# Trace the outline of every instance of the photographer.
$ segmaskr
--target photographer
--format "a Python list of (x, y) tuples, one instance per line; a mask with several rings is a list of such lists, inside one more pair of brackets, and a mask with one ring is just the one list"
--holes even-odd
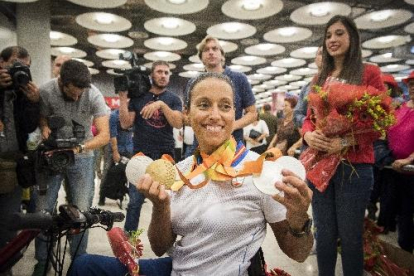
[[(51, 213), (55, 206), (62, 179), (66, 177), (71, 195), (72, 203), (82, 210), (87, 210), (92, 203), (94, 188), (94, 162), (93, 149), (103, 146), (109, 142), (109, 116), (103, 96), (99, 90), (91, 84), (91, 76), (86, 65), (76, 60), (70, 60), (63, 63), (59, 77), (48, 82), (40, 88), (40, 111), (41, 115), (40, 123), (43, 139), (47, 142), (50, 137), (57, 143), (58, 139), (69, 142), (73, 136), (77, 138), (75, 128), (82, 128), (86, 137), (79, 143), (68, 149), (53, 149), (45, 152), (42, 156), (46, 159), (54, 154), (58, 154), (62, 151), (66, 151), (68, 158), (74, 153), (74, 162), (64, 166), (63, 170), (55, 171), (51, 168), (44, 168), (39, 176), (39, 184), (45, 192), (45, 196), (39, 196), (36, 203), (38, 211), (45, 210)], [(36, 238), (36, 252), (35, 256), (38, 261), (35, 267), (33, 275), (41, 275), (46, 268), (47, 252), (47, 246), (44, 237)], [(79, 255), (86, 253), (88, 237), (87, 231), (83, 237), (82, 233), (71, 237), (70, 242), (72, 259)], [(46, 119), (56, 115), (64, 121), (64, 127), (54, 128)], [(95, 125), (98, 133), (94, 138), (91, 131), (92, 121)], [(51, 159), (48, 163), (52, 163), (60, 161)], [(73, 135), (68, 134), (68, 129), (72, 129)]]
[[(167, 90), (170, 76), (170, 71), (168, 63), (164, 61), (155, 61), (152, 66), (151, 73), (152, 85), (150, 90), (139, 96), (131, 99), (128, 107), (128, 98), (126, 92), (119, 92), (120, 102), (120, 120), (122, 128), (127, 129), (132, 126), (134, 127), (134, 135), (133, 139), (134, 149), (134, 153), (141, 152), (154, 160), (159, 159), (164, 154), (168, 154), (174, 157), (174, 152), (175, 142), (173, 136), (173, 128), (181, 128), (183, 123), (182, 110), (182, 103), (178, 96)], [(144, 196), (136, 190), (135, 185), (129, 185), (129, 191), (130, 201), (128, 205), (125, 227), (126, 231), (136, 230), (138, 226), (141, 208), (144, 201)]]
[[(16, 232), (8, 230), (7, 222), (10, 215), (20, 210), (22, 191), (17, 182), (17, 175), (15, 170), (17, 158), (27, 151), (26, 142), (29, 133), (35, 130), (38, 124), (39, 112), (39, 90), (35, 84), (29, 80), (28, 74), (30, 63), (30, 56), (26, 49), (18, 46), (13, 46), (4, 49), (0, 54), (0, 162), (0, 177), (1, 181), (0, 188), (0, 249), (13, 238)], [(20, 75), (24, 78), (15, 78)], [(24, 80), (28, 81), (24, 85)]]

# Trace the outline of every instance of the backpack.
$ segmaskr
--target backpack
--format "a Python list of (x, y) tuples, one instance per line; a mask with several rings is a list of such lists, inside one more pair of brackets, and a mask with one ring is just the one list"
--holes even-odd
[(121, 162), (108, 169), (106, 176), (101, 185), (100, 190), (101, 196), (112, 199), (116, 200), (120, 200), (120, 207), (122, 210), (122, 202), (125, 196), (128, 192), (127, 182), (126, 173), (125, 175), (126, 164)]

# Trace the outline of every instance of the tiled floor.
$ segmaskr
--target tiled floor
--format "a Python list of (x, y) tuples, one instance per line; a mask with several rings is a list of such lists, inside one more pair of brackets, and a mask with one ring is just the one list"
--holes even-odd
[[(263, 247), (265, 254), (265, 258), (270, 268), (277, 267), (282, 269), (294, 276), (317, 275), (316, 255), (310, 255), (304, 263), (298, 263), (290, 259), (285, 255), (280, 250), (270, 228), (268, 228), (268, 234), (264, 242)], [(90, 229), (88, 249), (88, 253), (100, 254), (104, 255), (113, 256), (105, 231), (100, 228)], [(34, 242), (32, 242), (21, 260), (15, 266), (13, 270), (13, 275), (18, 276), (30, 276), (32, 272), (33, 267), (36, 262), (34, 258)], [(148, 229), (151, 215), (151, 202), (147, 200), (142, 209), (140, 228)], [(150, 258), (155, 257), (150, 248), (145, 231), (142, 236), (144, 247), (144, 258)], [(125, 210), (120, 210), (115, 201), (107, 199), (106, 205), (102, 208), (111, 211), (120, 211), (125, 212)], [(395, 245), (396, 237), (396, 233), (391, 233), (383, 238)], [(336, 271), (336, 275), (342, 275), (340, 257), (338, 257)], [(64, 193), (62, 189), (59, 194), (59, 204), (64, 204)], [(97, 194), (99, 179), (96, 186), (95, 197), (93, 203), (96, 207), (98, 198)], [(66, 257), (66, 268), (69, 265), (70, 259)], [(116, 223), (116, 226), (123, 227), (123, 223)], [(54, 275), (51, 271), (48, 275)], [(126, 206), (126, 202), (123, 203), (124, 207)]]

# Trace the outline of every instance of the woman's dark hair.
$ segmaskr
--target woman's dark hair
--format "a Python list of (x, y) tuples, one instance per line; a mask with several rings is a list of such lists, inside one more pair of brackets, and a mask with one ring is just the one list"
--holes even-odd
[(334, 63), (334, 58), (328, 54), (326, 46), (327, 35), (327, 31), (329, 27), (338, 22), (342, 23), (345, 27), (349, 35), (350, 43), (349, 49), (345, 56), (342, 70), (338, 77), (347, 81), (347, 83), (354, 84), (362, 84), (363, 66), (362, 59), (361, 44), (359, 32), (354, 21), (350, 18), (345, 16), (337, 15), (330, 19), (325, 28), (323, 44), (322, 61), (323, 65), (317, 81), (317, 85), (322, 86), (325, 81), (329, 75), (335, 68)]
[(76, 87), (81, 88), (87, 88), (91, 87), (91, 76), (87, 66), (81, 62), (72, 59), (64, 62), (61, 68), (60, 77), (63, 86), (67, 86), (71, 84)]
[(213, 79), (221, 80), (226, 82), (230, 85), (233, 92), (233, 100), (235, 97), (235, 91), (234, 86), (230, 78), (225, 75), (221, 73), (213, 72), (209, 72), (205, 73), (202, 73), (193, 79), (189, 87), (188, 92), (186, 106), (188, 111), (190, 109), (190, 105), (192, 96), (192, 92), (197, 84), (204, 80), (212, 78)]
[(286, 101), (290, 103), (292, 109), (296, 107), (294, 106), (296, 106), (298, 101), (296, 97), (288, 97), (283, 101)]

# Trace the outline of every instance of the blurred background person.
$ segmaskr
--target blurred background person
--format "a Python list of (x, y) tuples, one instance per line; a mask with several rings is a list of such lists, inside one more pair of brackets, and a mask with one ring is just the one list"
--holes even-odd
[(396, 123), (389, 129), (388, 134), (389, 147), (392, 151), (395, 160), (392, 164), (393, 169), (397, 171), (395, 178), (397, 193), (397, 200), (398, 204), (397, 213), (398, 243), (403, 250), (413, 253), (414, 245), (414, 224), (413, 220), (414, 210), (414, 172), (408, 173), (403, 170), (404, 166), (414, 164), (414, 76), (414, 71), (412, 71), (407, 78), (403, 79), (403, 83), (407, 84), (410, 98), (408, 102), (404, 103), (395, 111)]
[(299, 132), (297, 128), (293, 122), (293, 110), (297, 103), (296, 97), (289, 97), (284, 99), (284, 106), (283, 110), (284, 118), (280, 119), (277, 124), (278, 125), (278, 129), (276, 134), (268, 146), (268, 148), (276, 147), (280, 149), (284, 155), (288, 155), (288, 150), (297, 142), (301, 139)]
[(259, 116), (261, 120), (265, 121), (269, 131), (269, 136), (266, 137), (267, 144), (271, 144), (270, 143), (277, 131), (277, 117), (274, 115), (272, 113), (270, 104), (264, 104), (262, 108), (263, 113), (262, 111)]
[(266, 139), (269, 135), (269, 130), (267, 125), (265, 121), (260, 119), (259, 115), (258, 115), (256, 120), (252, 123), (245, 127), (244, 127), (243, 131), (244, 135), (244, 139), (246, 142), (246, 148), (251, 150), (259, 154), (261, 154), (266, 151), (267, 147), (267, 141)]

